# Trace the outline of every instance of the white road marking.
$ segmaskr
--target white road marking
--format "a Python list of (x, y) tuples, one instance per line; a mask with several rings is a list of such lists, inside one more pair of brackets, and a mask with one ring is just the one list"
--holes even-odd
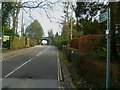
[[(21, 65), (11, 72), (5, 76), (3, 77), (6, 78), (15, 72), (22, 67), (28, 63), (32, 61), (31, 59), (27, 61)], [(50, 46), (48, 47), (37, 55), (35, 56), (38, 56), (47, 50)]]
[(44, 50), (35, 56), (39, 56), (40, 55), (47, 50), (50, 46), (48, 47)]
[(28, 63), (32, 61), (31, 59), (21, 65), (11, 72), (5, 76), (4, 77), (6, 78), (15, 72), (22, 67)]

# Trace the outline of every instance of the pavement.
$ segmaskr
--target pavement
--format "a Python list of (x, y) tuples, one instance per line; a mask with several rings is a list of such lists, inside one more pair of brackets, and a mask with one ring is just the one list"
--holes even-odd
[[(36, 48), (36, 47), (43, 47), (42, 45), (37, 45), (33, 47), (30, 47), (30, 48), (23, 48), (24, 49), (10, 50), (10, 51), (4, 52), (0, 54), (0, 56), (3, 59), (10, 57), (10, 56), (15, 56), (16, 55), (17, 56), (17, 55), (24, 54), (24, 53), (27, 53), (27, 51), (29, 52), (30, 50), (32, 50), (33, 48)], [(29, 50), (29, 51), (28, 50)]]

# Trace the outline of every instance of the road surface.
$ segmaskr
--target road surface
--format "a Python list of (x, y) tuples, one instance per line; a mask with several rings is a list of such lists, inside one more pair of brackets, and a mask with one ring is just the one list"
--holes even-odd
[(2, 64), (2, 87), (7, 89), (4, 90), (9, 90), (9, 88), (33, 88), (33, 90), (36, 88), (56, 88), (58, 89), (60, 87), (59, 82), (59, 62), (57, 48), (53, 46), (39, 46), (32, 48), (21, 53), (16, 55), (10, 56), (7, 58), (3, 59)]

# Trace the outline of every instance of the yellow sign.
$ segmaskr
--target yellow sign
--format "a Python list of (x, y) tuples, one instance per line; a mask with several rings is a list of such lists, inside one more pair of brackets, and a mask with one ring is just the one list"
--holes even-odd
[(3, 42), (6, 42), (7, 40), (6, 36), (3, 37)]

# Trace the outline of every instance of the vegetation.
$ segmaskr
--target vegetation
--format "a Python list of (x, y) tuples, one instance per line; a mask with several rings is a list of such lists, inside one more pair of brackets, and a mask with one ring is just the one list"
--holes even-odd
[[(106, 68), (106, 63), (104, 59), (102, 59), (98, 60), (98, 59), (92, 56), (88, 53), (84, 53), (76, 49), (68, 48), (67, 48), (62, 52), (66, 57), (64, 61), (64, 63), (66, 63), (68, 67), (70, 72), (71, 72), (72, 79), (74, 83), (77, 88), (93, 88), (97, 90), (98, 89), (105, 88)], [(119, 78), (120, 73), (119, 64), (115, 63), (111, 63), (111, 67), (110, 71), (111, 73), (110, 78), (111, 76), (110, 83), (110, 88), (120, 88), (120, 80), (119, 82), (120, 76)]]
[(0, 8), (0, 39), (1, 37), (0, 42), (0, 47), (2, 47), (2, 42), (1, 44), (2, 40), (2, 16), (1, 12), (2, 13)]
[(39, 44), (40, 44), (40, 40), (42, 39), (43, 31), (43, 29), (40, 23), (36, 20), (33, 20), (35, 21), (31, 23), (26, 29), (25, 33), (26, 37), (29, 37), (30, 39), (30, 45), (33, 46)]
[(94, 34), (94, 35), (89, 34), (84, 36), (83, 36), (77, 39), (73, 39), (71, 42), (71, 47), (76, 48), (81, 50), (79, 51), (87, 52), (91, 52), (92, 51), (96, 52), (101, 49), (102, 49), (102, 45), (100, 43), (102, 39), (102, 36), (98, 34)]
[(53, 38), (54, 36), (53, 31), (51, 30), (49, 31), (48, 32), (48, 37)]
[[(17, 34), (17, 25), (18, 21), (17, 18), (18, 20), (18, 15), (20, 11), (20, 8), (16, 8), (21, 6), (21, 2), (2, 2), (2, 25), (3, 27), (2, 28), (4, 32), (4, 34), (11, 35)], [(12, 29), (10, 26), (11, 20), (13, 24), (12, 25)]]
[[(15, 1), (17, 2), (1, 2), (2, 16), (2, 32), (3, 36), (6, 35), (10, 36), (11, 37), (17, 36), (19, 37), (20, 35), (17, 30), (18, 30), (18, 15), (20, 14), (20, 10), (22, 9), (26, 12), (25, 8), (29, 8), (30, 9), (34, 8), (38, 8), (38, 7), (44, 10), (48, 18), (49, 18), (49, 16), (46, 11), (49, 7), (49, 9), (52, 8), (53, 3), (50, 2), (46, 0), (47, 1), (32, 2), (24, 2), (23, 0), (23, 2), (20, 0)], [(34, 46), (34, 44), (38, 44), (38, 40), (35, 40), (35, 43), (32, 39), (31, 42)], [(23, 25), (21, 28), (22, 35), (20, 36), (22, 36), (26, 35), (23, 33), (25, 33), (23, 29)], [(40, 36), (39, 39), (41, 39), (40, 37), (43, 37), (40, 35), (44, 34), (42, 33), (39, 34)], [(10, 41), (7, 43), (8, 45), (7, 46), (10, 46)], [(34, 38), (34, 39), (38, 37), (38, 35), (35, 37)], [(5, 47), (6, 45), (6, 42), (5, 44), (4, 42)], [(29, 13), (30, 15), (30, 12)]]
[[(120, 7), (120, 2), (111, 2), (108, 4), (107, 2), (106, 4), (102, 2), (84, 2), (80, 3), (82, 2), (77, 2), (77, 8), (76, 6), (75, 10), (77, 21), (77, 30), (80, 31), (78, 30), (83, 30), (84, 35), (89, 34), (95, 33), (99, 33), (103, 35), (104, 35), (105, 29), (106, 31), (106, 26), (104, 22), (100, 24), (99, 23), (98, 24), (96, 20), (92, 22), (88, 22), (88, 20), (90, 20), (94, 18), (98, 12), (99, 11), (101, 13), (105, 12), (107, 7), (110, 7), (111, 11), (111, 54), (113, 59), (117, 58), (119, 52), (117, 52), (117, 48), (118, 50), (116, 43), (117, 39), (116, 36), (117, 36), (115, 32), (116, 28), (116, 24), (120, 24), (119, 15), (120, 12), (118, 11)], [(79, 23), (82, 24), (82, 28), (79, 24)], [(92, 29), (91, 27), (92, 24)], [(86, 17), (83, 17), (84, 16)], [(83, 29), (80, 29), (81, 28)]]
[(61, 36), (57, 36), (53, 38), (53, 44), (59, 48), (60, 49), (64, 48), (63, 47), (63, 45), (66, 46), (67, 46), (67, 45), (69, 41), (63, 37)]
[[(63, 52), (67, 58), (67, 64), (72, 75), (73, 82), (75, 83), (77, 88), (97, 88), (97, 89), (101, 88), (105, 88), (106, 68), (106, 43), (107, 45), (105, 31), (107, 26), (106, 25), (106, 21), (101, 23), (98, 23), (98, 19), (97, 18), (99, 13), (101, 14), (105, 12), (108, 7), (111, 9), (111, 34), (110, 32), (111, 38), (111, 54), (110, 81), (110, 87), (113, 88), (120, 88), (120, 81), (119, 74), (120, 76), (119, 70), (120, 72), (119, 66), (119, 62), (120, 58), (119, 55), (120, 51), (120, 47), (119, 38), (120, 38), (118, 34), (120, 33), (120, 19), (119, 17), (120, 13), (119, 8), (120, 10), (120, 2), (112, 2), (108, 3), (100, 2), (76, 2), (76, 8), (74, 5), (70, 6), (70, 2), (66, 3), (64, 3), (65, 7), (64, 14), (65, 12), (65, 20), (63, 24), (62, 34), (63, 38), (69, 40), (68, 45), (69, 43), (70, 47), (66, 47), (63, 51)], [(73, 20), (71, 24), (72, 17), (69, 15), (69, 9), (73, 9), (75, 13), (76, 17), (76, 21)], [(70, 37), (71, 33), (70, 34), (71, 29), (71, 25), (72, 25), (72, 34), (73, 38), (71, 41)], [(77, 35), (76, 33), (77, 31)]]
[[(57, 33), (54, 35), (52, 30), (49, 31), (48, 34), (49, 39), (53, 41), (52, 43), (60, 49), (62, 49), (65, 54), (67, 57), (68, 63), (70, 63), (78, 75), (78, 80), (73, 77), (74, 83), (78, 82), (77, 87), (82, 87), (97, 88), (104, 88), (105, 86), (105, 74), (106, 45), (106, 37), (105, 33), (106, 27), (106, 21), (101, 23), (98, 23), (98, 16), (99, 12), (101, 14), (105, 12), (108, 7), (111, 9), (110, 15), (111, 20), (110, 25), (111, 23), (111, 30), (110, 34), (111, 38), (111, 61), (112, 59), (111, 66), (111, 87), (120, 87), (120, 77), (119, 79), (120, 74), (119, 71), (120, 71), (118, 62), (115, 62), (118, 60), (119, 62), (120, 58), (120, 1), (118, 2), (111, 2), (107, 3), (101, 2), (98, 0), (98, 2), (76, 2), (76, 6), (70, 4), (70, 2), (64, 2), (65, 7), (64, 5), (65, 20), (61, 23), (63, 23), (63, 26), (61, 35), (57, 35), (59, 34)], [(28, 2), (21, 3), (23, 2), (2, 2), (2, 28), (4, 32), (4, 34), (11, 35), (18, 35), (17, 33), (18, 15), (20, 11), (21, 8), (33, 8), (42, 7), (42, 9), (46, 11), (47, 8), (51, 8), (53, 4), (49, 2), (42, 1), (36, 4), (33, 1), (32, 4)], [(26, 29), (25, 33), (26, 37), (30, 37), (30, 45), (33, 46), (40, 43), (39, 41), (42, 37), (43, 33), (43, 29), (40, 23), (36, 20), (33, 21)], [(70, 9), (74, 10), (76, 19), (75, 19), (70, 15), (69, 11)], [(87, 85), (86, 82), (81, 84), (82, 81), (87, 81)], [(49, 19), (49, 14), (48, 16), (46, 12), (46, 14)], [(17, 38), (15, 41), (18, 42)]]

